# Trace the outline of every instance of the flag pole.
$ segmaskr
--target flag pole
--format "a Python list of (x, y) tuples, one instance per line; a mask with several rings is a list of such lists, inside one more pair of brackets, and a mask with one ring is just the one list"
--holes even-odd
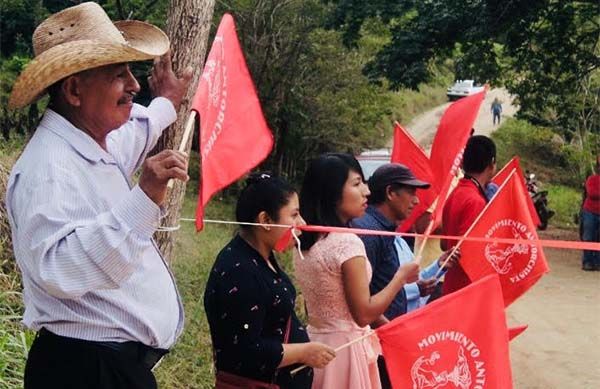
[[(442, 264), (436, 273), (433, 278), (437, 278), (447, 263), (452, 257), (464, 241), (462, 238), (454, 247), (450, 254)], [(463, 235), (462, 237), (468, 236), (476, 224), (481, 218), (494, 200), (493, 198), (490, 202), (488, 202), (484, 208), (477, 217), (472, 223), (468, 229)], [(498, 189), (497, 193), (499, 193), (506, 185), (511, 177), (516, 174), (516, 170), (514, 167), (506, 180), (502, 183)], [(494, 196), (495, 199), (498, 196)]]
[[(187, 120), (182, 138), (178, 151), (185, 152), (190, 136), (192, 133), (194, 128), (195, 120), (197, 113), (196, 111), (192, 110)], [(167, 185), (168, 189), (172, 189), (174, 185), (173, 179), (170, 179)]]
[[(426, 244), (432, 229), (433, 229), (434, 220), (433, 219), (429, 222), (428, 226), (425, 231), (425, 236), (421, 242), (417, 255), (415, 257), (415, 263), (420, 265), (424, 248)], [(434, 209), (435, 211), (435, 206)]]
[[(354, 339), (346, 343), (341, 345), (334, 349), (336, 353), (352, 345), (370, 337), (376, 334), (375, 330), (370, 332), (364, 335)], [(307, 367), (309, 366), (307, 365), (303, 365), (291, 371), (290, 374), (293, 375)]]

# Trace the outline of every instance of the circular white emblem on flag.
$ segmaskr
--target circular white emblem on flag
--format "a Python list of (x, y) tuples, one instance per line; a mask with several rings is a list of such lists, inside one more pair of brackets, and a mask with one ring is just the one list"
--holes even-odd
[(430, 335), (420, 340), (417, 347), (424, 352), (413, 364), (411, 369), (412, 389), (440, 389), (444, 388), (479, 389), (485, 386), (486, 378), (485, 374), (486, 370), (484, 361), (482, 359), (481, 351), (475, 343), (465, 335), (457, 331), (441, 331)]
[[(538, 254), (538, 250), (536, 246), (525, 243), (501, 243), (496, 242), (486, 244), (485, 249), (485, 258), (499, 275), (505, 275), (510, 273), (515, 276), (510, 277), (511, 282), (517, 282), (525, 278), (532, 270), (537, 260)], [(511, 219), (502, 219), (494, 224), (488, 231), (485, 236), (487, 238), (509, 238), (523, 240), (523, 241), (535, 239), (535, 236), (524, 223)], [(515, 269), (515, 263), (523, 264), (521, 269)], [(520, 260), (516, 261), (516, 259), (522, 259), (523, 256), (527, 257), (526, 260)]]

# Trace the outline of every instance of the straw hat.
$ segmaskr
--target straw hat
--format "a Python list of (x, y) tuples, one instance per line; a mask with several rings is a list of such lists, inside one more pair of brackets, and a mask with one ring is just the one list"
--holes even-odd
[(169, 40), (163, 31), (153, 25), (138, 21), (121, 21), (113, 23), (99, 4), (88, 2), (71, 7), (52, 15), (37, 27), (32, 37), (35, 57), (21, 73), (14, 84), (9, 102), (10, 108), (21, 108), (35, 101), (45, 93), (47, 87), (66, 77), (85, 70), (111, 64), (152, 59), (166, 53), (169, 47)]

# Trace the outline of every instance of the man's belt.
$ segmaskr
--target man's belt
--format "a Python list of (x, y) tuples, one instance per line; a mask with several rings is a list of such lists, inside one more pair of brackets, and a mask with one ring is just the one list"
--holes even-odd
[(128, 359), (137, 361), (141, 363), (150, 370), (154, 368), (159, 362), (163, 356), (167, 354), (169, 350), (151, 347), (139, 342), (132, 341), (122, 342), (109, 342), (91, 341), (61, 336), (42, 328), (38, 333), (38, 337), (51, 337), (58, 338), (70, 341), (80, 342), (93, 345), (109, 348), (116, 351), (124, 357)]

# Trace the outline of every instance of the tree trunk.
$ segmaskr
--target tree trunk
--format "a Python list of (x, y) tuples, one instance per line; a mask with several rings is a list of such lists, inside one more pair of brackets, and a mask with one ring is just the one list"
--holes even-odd
[[(182, 138), (185, 124), (190, 111), (191, 101), (195, 93), (198, 81), (201, 74), (206, 54), (208, 40), (213, 14), (215, 0), (171, 0), (167, 20), (166, 32), (170, 39), (174, 71), (179, 75), (188, 65), (194, 69), (194, 76), (187, 93), (178, 112), (177, 121), (168, 129), (164, 132), (156, 147), (156, 152), (165, 149), (178, 149)], [(181, 206), (184, 198), (186, 187), (185, 183), (175, 180), (175, 185), (167, 196), (166, 215), (162, 222), (162, 226), (178, 226)], [(155, 238), (158, 245), (165, 258), (170, 262), (175, 239), (175, 232), (156, 232)], [(186, 152), (190, 152), (191, 142), (188, 143)]]

